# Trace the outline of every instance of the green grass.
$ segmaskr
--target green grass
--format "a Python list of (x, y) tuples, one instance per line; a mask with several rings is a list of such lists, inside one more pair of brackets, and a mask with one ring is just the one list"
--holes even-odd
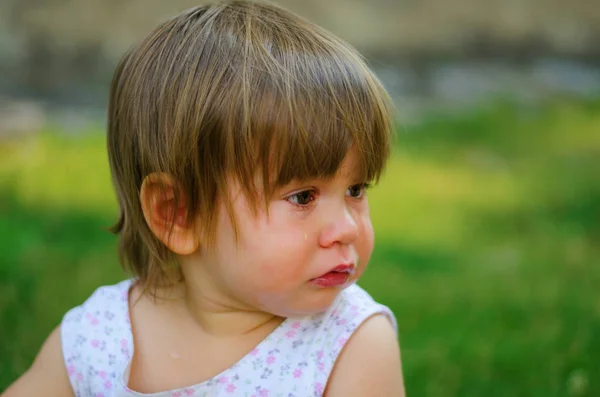
[[(360, 283), (380, 301), (390, 306), (398, 318), (408, 396), (600, 396), (600, 174), (600, 102), (555, 101), (540, 107), (520, 107), (505, 101), (465, 114), (432, 114), (422, 124), (400, 128), (394, 154), (383, 182), (369, 193), (377, 242), (371, 266)], [(96, 286), (114, 282), (124, 277), (117, 263), (115, 238), (104, 230), (115, 220), (116, 206), (111, 187), (102, 134), (74, 140), (54, 133), (43, 133), (30, 140), (0, 143), (0, 239), (0, 391), (28, 367), (48, 332), (59, 323), (64, 312), (87, 297)]]

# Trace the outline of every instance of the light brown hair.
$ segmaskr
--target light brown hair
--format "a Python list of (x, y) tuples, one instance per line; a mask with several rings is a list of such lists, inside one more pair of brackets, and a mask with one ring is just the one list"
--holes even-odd
[[(234, 219), (227, 197), (227, 181), (232, 177), (238, 181), (247, 197), (256, 204), (259, 197), (269, 197), (274, 189), (296, 179), (328, 178), (334, 175), (351, 147), (358, 153), (360, 177), (366, 182), (378, 180), (389, 154), (391, 122), (389, 101), (385, 90), (357, 52), (332, 34), (281, 8), (263, 3), (235, 1), (193, 8), (160, 25), (143, 41), (128, 52), (117, 67), (111, 87), (108, 115), (108, 151), (111, 170), (120, 208), (119, 220), (112, 230), (120, 235), (120, 254), (122, 264), (150, 288), (167, 283), (177, 266), (174, 256), (153, 234), (144, 220), (139, 198), (140, 188), (145, 177), (154, 172), (168, 172), (182, 188), (177, 192), (187, 199), (187, 220), (202, 219), (202, 229), (198, 232), (208, 246), (213, 239), (217, 205), (225, 205)], [(259, 193), (254, 184), (256, 172), (261, 173), (264, 183)]]

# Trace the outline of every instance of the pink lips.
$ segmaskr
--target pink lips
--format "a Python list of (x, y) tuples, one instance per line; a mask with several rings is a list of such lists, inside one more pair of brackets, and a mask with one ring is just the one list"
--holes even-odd
[(332, 272), (350, 272), (352, 271), (354, 266), (349, 264), (344, 264), (337, 266), (329, 271)]
[(354, 269), (354, 265), (347, 265), (343, 264), (337, 266), (326, 273), (320, 276), (310, 280), (311, 284), (321, 287), (332, 287), (341, 286), (347, 283), (348, 280), (353, 273)]

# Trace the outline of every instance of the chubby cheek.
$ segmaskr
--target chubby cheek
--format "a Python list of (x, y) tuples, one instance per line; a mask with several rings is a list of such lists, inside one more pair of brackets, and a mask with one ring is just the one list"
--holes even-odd
[(307, 276), (307, 269), (311, 261), (310, 251), (307, 247), (307, 242), (304, 238), (304, 233), (295, 228), (276, 227), (277, 225), (262, 223), (248, 234), (238, 252), (246, 256), (246, 263), (248, 267), (254, 274), (249, 276), (249, 281), (265, 293), (281, 291), (297, 285), (305, 280)]
[(368, 263), (372, 253), (374, 246), (374, 232), (371, 220), (369, 215), (367, 214), (361, 216), (361, 220), (359, 225), (360, 231), (358, 240), (356, 246), (357, 252), (360, 260), (359, 267), (357, 273), (357, 279), (363, 273)]

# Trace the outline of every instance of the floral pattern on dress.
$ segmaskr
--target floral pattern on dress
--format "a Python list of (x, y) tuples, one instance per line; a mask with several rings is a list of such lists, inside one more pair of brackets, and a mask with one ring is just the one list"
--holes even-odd
[(249, 353), (236, 363), (218, 375), (195, 385), (157, 393), (143, 394), (127, 388), (128, 370), (134, 347), (130, 322), (128, 296), (133, 280), (126, 280), (118, 284), (98, 288), (87, 301), (66, 313), (61, 325), (61, 336), (66, 369), (76, 397), (206, 397), (229, 396), (260, 397), (293, 397), (322, 396), (335, 362), (346, 343), (362, 322), (373, 315), (379, 313), (387, 315), (396, 328), (396, 320), (388, 308), (377, 303), (356, 284), (342, 290), (328, 311), (317, 315), (300, 318), (288, 318)]

